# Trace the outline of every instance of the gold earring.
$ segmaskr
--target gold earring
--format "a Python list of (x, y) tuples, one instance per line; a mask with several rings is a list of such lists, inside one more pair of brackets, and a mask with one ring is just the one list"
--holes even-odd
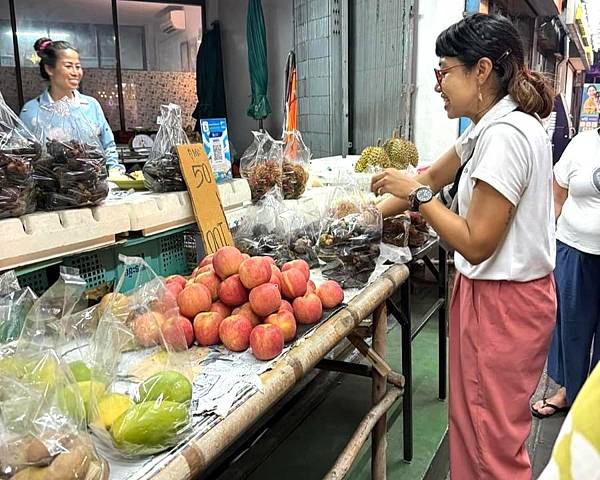
[(479, 102), (483, 102), (483, 98), (480, 87), (479, 85), (478, 90), (478, 100)]

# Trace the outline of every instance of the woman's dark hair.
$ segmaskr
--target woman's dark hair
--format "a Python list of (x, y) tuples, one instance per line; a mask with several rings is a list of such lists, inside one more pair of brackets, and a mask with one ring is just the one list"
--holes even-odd
[(544, 119), (553, 111), (554, 95), (553, 86), (543, 74), (531, 71), (526, 67), (523, 50), (523, 45), (518, 33), (511, 21), (504, 17), (497, 15), (474, 14), (449, 27), (439, 35), (436, 41), (436, 56), (441, 57), (455, 57), (470, 68), (474, 67), (481, 58), (486, 57), (492, 61), (494, 70), (496, 72), (500, 89), (503, 95), (510, 94), (524, 113), (537, 114)]
[(39, 67), (41, 76), (46, 80), (50, 80), (50, 78), (44, 66), (55, 68), (62, 51), (70, 49), (79, 53), (78, 50), (69, 43), (65, 41), (52, 41), (51, 39), (43, 37), (45, 38), (39, 38), (34, 44), (34, 49), (39, 57), (40, 59)]

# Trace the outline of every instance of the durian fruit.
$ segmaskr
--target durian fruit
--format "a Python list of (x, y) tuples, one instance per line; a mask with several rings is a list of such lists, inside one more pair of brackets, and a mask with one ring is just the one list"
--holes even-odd
[(410, 165), (416, 167), (418, 163), (418, 152), (415, 145), (411, 142), (405, 139), (398, 137), (398, 132), (395, 128), (391, 138), (386, 141), (383, 147), (389, 158), (392, 168), (405, 169)]
[(359, 159), (355, 165), (355, 171), (360, 173), (365, 171), (369, 166), (387, 168), (391, 166), (390, 159), (384, 148), (381, 145), (381, 139), (379, 139), (377, 146), (371, 146), (367, 147), (363, 150)]

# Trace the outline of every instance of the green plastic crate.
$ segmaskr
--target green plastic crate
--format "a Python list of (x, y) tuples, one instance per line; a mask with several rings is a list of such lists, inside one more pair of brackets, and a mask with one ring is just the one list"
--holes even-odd
[(47, 272), (48, 271), (44, 268), (27, 273), (18, 276), (19, 283), (22, 288), (29, 287), (39, 296), (49, 288), (49, 281)]
[(63, 259), (63, 264), (67, 266), (77, 268), (80, 274), (86, 282), (88, 290), (106, 286), (112, 287), (116, 282), (117, 278), (115, 269), (116, 263), (113, 248), (107, 248), (81, 254)]

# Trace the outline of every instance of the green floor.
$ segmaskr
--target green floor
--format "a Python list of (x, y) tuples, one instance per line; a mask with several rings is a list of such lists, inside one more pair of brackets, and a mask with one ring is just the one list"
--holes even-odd
[[(249, 478), (253, 480), (265, 480), (286, 478), (286, 480), (309, 480), (322, 478), (333, 464), (360, 421), (370, 407), (370, 379), (346, 375), (343, 380), (314, 411), (272, 454)], [(402, 461), (402, 402), (397, 402), (388, 414), (388, 445), (387, 466), (389, 479), (421, 479), (427, 470), (447, 427), (447, 403), (437, 400), (437, 323), (432, 321), (413, 342), (414, 459), (409, 465)], [(370, 442), (365, 446), (347, 478), (357, 480), (370, 479)], [(395, 371), (401, 370), (400, 328), (394, 325), (388, 336), (388, 359)]]

